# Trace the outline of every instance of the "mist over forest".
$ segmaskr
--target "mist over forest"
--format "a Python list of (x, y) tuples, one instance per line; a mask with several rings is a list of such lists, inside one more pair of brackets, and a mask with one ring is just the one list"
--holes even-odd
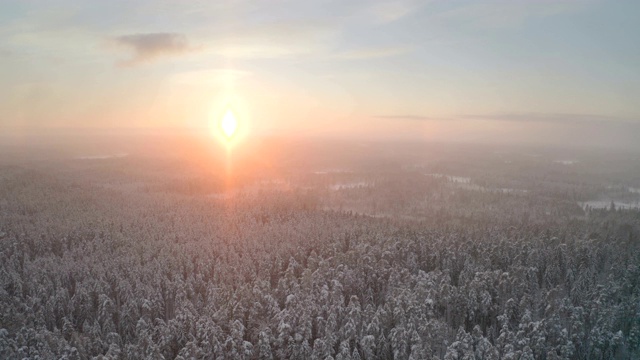
[(269, 0), (0, 0), (0, 360), (640, 360), (640, 8), (639, 0)]
[(617, 359), (640, 359), (640, 156), (631, 150), (578, 147), (301, 138), (255, 138), (229, 152), (206, 136), (177, 135), (107, 134), (96, 136), (13, 137), (0, 143), (0, 359)]

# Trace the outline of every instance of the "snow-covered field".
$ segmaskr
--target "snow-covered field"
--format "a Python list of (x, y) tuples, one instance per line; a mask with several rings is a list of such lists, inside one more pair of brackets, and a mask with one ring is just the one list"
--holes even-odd
[(554, 160), (554, 163), (564, 165), (574, 165), (580, 162), (577, 160)]
[(491, 192), (514, 193), (525, 193), (528, 191), (523, 189), (503, 188), (494, 188), (483, 186), (473, 183), (471, 178), (467, 177), (447, 175), (448, 174), (433, 173), (425, 174), (425, 175), (437, 178), (444, 178), (454, 186), (461, 189), (467, 190), (478, 191)]
[(369, 187), (373, 186), (373, 183), (364, 181), (359, 181), (355, 182), (351, 182), (341, 183), (334, 184), (330, 186), (330, 189), (335, 190), (341, 190), (358, 188), (362, 188)]
[(429, 173), (424, 175), (429, 176), (437, 178), (443, 178), (453, 183), (462, 184), (470, 184), (471, 182), (471, 178), (467, 177), (456, 176), (444, 174), (436, 173)]
[[(474, 150), (472, 160), (442, 158), (423, 168), (404, 167), (400, 159), (366, 159), (350, 168), (320, 164), (317, 169), (337, 169), (314, 175), (306, 164), (242, 173), (233, 178), (193, 157), (167, 159), (154, 153), (121, 161), (101, 161), (118, 155), (90, 155), (84, 160), (14, 162), (6, 156), (0, 164), (0, 359), (344, 359), (639, 359), (640, 347), (635, 338), (640, 329), (635, 303), (640, 303), (639, 262), (640, 216), (633, 203), (615, 202), (616, 211), (609, 211), (610, 201), (589, 201), (576, 204), (575, 199), (636, 199), (637, 192), (619, 184), (633, 184), (629, 162), (603, 163), (595, 170), (576, 165), (567, 171), (548, 161), (530, 161), (514, 167), (493, 158), (483, 164)], [(587, 206), (604, 210), (585, 212), (579, 209)], [(444, 169), (425, 176), (426, 169)]]
[(117, 153), (113, 154), (109, 154), (89, 155), (77, 156), (76, 159), (83, 160), (101, 160), (119, 158), (123, 158), (129, 156), (129, 154), (127, 153)]
[[(605, 209), (610, 208), (612, 201), (610, 200), (594, 200), (592, 201), (588, 201), (578, 202), (578, 205), (584, 208), (588, 207), (594, 209)], [(640, 209), (640, 202), (631, 203), (618, 201), (613, 201), (614, 205), (616, 209)]]

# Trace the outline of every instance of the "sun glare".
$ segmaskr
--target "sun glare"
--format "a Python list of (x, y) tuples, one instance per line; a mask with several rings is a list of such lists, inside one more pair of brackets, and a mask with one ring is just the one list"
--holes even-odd
[(233, 137), (233, 136), (236, 132), (238, 125), (237, 121), (233, 112), (229, 109), (225, 114), (221, 122), (221, 127), (224, 134), (229, 139)]

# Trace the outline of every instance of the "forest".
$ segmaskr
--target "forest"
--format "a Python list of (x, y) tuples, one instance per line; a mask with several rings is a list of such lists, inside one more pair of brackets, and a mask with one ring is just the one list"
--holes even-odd
[[(0, 151), (0, 209), (0, 358), (5, 359), (427, 359), (640, 359), (640, 167), (637, 156), (573, 151), (559, 156), (557, 151), (459, 147), (383, 146), (376, 143), (374, 149), (361, 147), (311, 146), (269, 154), (269, 164), (258, 164), (252, 159), (238, 160), (237, 170), (234, 189), (220, 190), (224, 180), (215, 166), (203, 166), (204, 160), (195, 156), (138, 149), (106, 153)], [(330, 152), (356, 155), (338, 157)]]

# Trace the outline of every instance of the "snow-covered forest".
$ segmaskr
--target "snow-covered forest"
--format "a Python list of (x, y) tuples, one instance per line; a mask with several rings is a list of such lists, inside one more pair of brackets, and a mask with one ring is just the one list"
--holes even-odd
[[(559, 162), (546, 154), (505, 155), (486, 150), (461, 149), (410, 157), (401, 149), (366, 153), (340, 163), (322, 160), (277, 162), (286, 165), (244, 175), (232, 192), (220, 192), (213, 171), (173, 158), (140, 154), (80, 158), (59, 155), (49, 160), (13, 152), (0, 161), (0, 359), (544, 359), (640, 359), (640, 211), (633, 206), (640, 195), (640, 164), (634, 156), (614, 158), (584, 154), (574, 163)], [(608, 204), (600, 208), (584, 203), (597, 200)]]

